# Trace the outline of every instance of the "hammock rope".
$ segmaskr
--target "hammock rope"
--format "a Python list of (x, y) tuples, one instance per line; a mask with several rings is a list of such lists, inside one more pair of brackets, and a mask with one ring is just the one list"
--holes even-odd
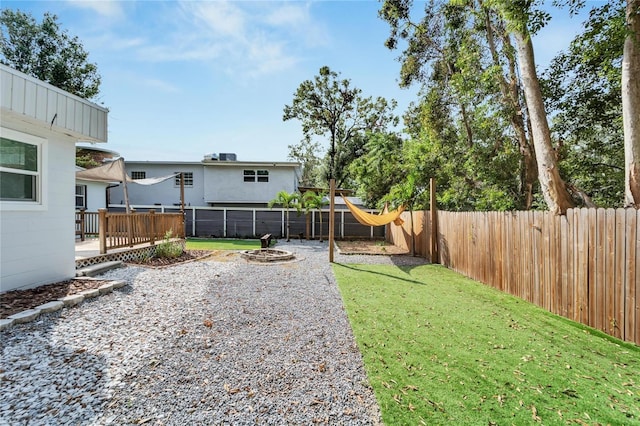
[(366, 226), (381, 226), (393, 222), (400, 227), (405, 221), (399, 217), (404, 210), (403, 206), (391, 212), (379, 214), (374, 214), (363, 211), (351, 203), (348, 199), (343, 196), (342, 198), (349, 209), (358, 222)]

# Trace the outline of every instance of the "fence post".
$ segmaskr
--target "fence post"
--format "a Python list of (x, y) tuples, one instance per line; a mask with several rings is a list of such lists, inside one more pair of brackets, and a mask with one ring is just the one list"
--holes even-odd
[(436, 190), (436, 184), (434, 178), (430, 178), (430, 205), (431, 227), (431, 263), (434, 264), (439, 263), (438, 249), (437, 226), (437, 213)]
[(107, 224), (107, 209), (101, 208), (98, 211), (98, 217), (99, 221), (98, 226), (99, 236), (100, 250), (100, 254), (106, 254), (107, 251), (106, 246)]
[(329, 228), (329, 262), (333, 263), (334, 257), (334, 238), (335, 220), (334, 216), (335, 206), (335, 179), (331, 178), (330, 181), (330, 205)]
[(156, 231), (156, 221), (157, 217), (155, 214), (155, 209), (150, 209), (149, 212), (149, 216), (150, 230), (149, 228), (150, 236), (150, 245), (155, 245)]
[(135, 209), (130, 209), (130, 213), (127, 213), (126, 218), (127, 216), (127, 236), (129, 247), (133, 247), (134, 245), (134, 239), (133, 224), (134, 222), (133, 217), (135, 213)]

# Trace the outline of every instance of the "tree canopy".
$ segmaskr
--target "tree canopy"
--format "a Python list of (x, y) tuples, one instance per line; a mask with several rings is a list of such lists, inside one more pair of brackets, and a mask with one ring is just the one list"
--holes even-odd
[(315, 136), (329, 137), (329, 147), (326, 158), (327, 168), (325, 179), (335, 178), (339, 187), (348, 181), (348, 165), (362, 154), (362, 148), (365, 142), (365, 132), (383, 131), (390, 125), (395, 125), (399, 119), (392, 114), (396, 104), (395, 100), (389, 101), (381, 97), (374, 99), (370, 97), (363, 97), (360, 89), (353, 87), (349, 79), (340, 79), (338, 73), (325, 66), (320, 68), (319, 73), (314, 79), (302, 82), (294, 95), (292, 104), (284, 106), (283, 121), (297, 119), (301, 121), (304, 138), (310, 141)]
[(0, 15), (1, 38), (0, 43), (0, 62), (8, 66), (46, 82), (66, 91), (86, 99), (93, 99), (98, 95), (101, 79), (96, 64), (88, 61), (88, 55), (78, 37), (71, 37), (67, 31), (61, 28), (56, 15), (45, 13), (41, 22), (37, 22), (32, 15), (17, 10), (3, 9)]

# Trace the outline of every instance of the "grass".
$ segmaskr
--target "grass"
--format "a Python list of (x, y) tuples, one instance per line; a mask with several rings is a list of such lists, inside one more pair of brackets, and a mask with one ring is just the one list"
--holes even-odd
[(545, 311), (529, 303), (505, 294), (436, 265), (405, 267), (335, 264), (333, 268), (357, 342), (363, 356), (366, 371), (379, 403), (385, 425), (445, 424), (514, 425), (532, 424), (557, 425), (573, 424), (592, 425), (600, 424), (625, 425), (640, 424), (640, 347), (623, 342)]
[(261, 246), (260, 241), (256, 239), (194, 239), (188, 238), (185, 246), (187, 250), (242, 250), (259, 249)]

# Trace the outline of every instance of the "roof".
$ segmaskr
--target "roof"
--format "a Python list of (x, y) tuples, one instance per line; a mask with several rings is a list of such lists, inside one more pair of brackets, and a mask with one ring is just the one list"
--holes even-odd
[(300, 167), (302, 163), (294, 162), (270, 161), (221, 161), (217, 160), (211, 161), (193, 161), (195, 162), (188, 161), (184, 162), (178, 161), (135, 161), (125, 160), (125, 164), (130, 164), (141, 165), (145, 164), (150, 165), (183, 165), (223, 167), (271, 167)]
[(79, 140), (87, 140), (95, 142), (107, 142), (107, 123), (108, 109), (28, 75), (7, 66), (0, 64), (0, 104), (2, 111), (3, 119), (10, 118), (49, 128), (67, 135)]

